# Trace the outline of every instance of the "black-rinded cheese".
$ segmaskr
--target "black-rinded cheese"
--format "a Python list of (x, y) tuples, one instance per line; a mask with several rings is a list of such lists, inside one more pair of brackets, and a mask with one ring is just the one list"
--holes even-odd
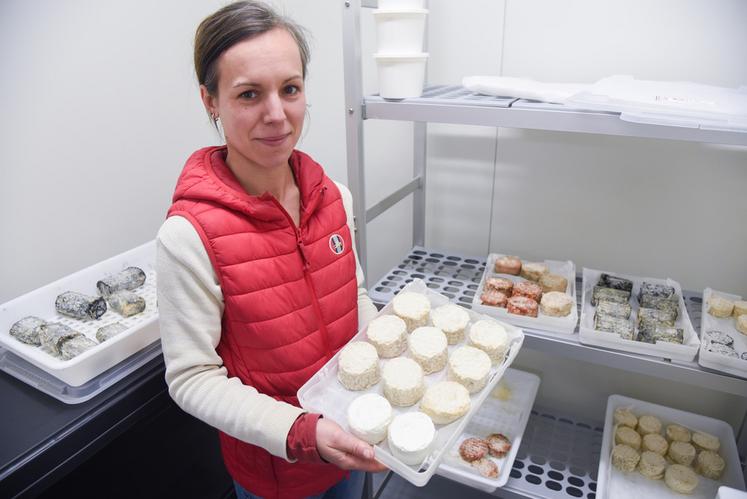
[(670, 310), (662, 310), (642, 307), (638, 311), (638, 322), (639, 324), (645, 320), (657, 322), (670, 327), (674, 326), (677, 316), (677, 312)]
[(96, 338), (98, 342), (103, 342), (127, 330), (126, 326), (118, 322), (116, 322), (99, 328), (96, 333)]
[(142, 286), (145, 282), (146, 278), (145, 272), (141, 269), (137, 267), (128, 267), (115, 275), (98, 281), (96, 285), (101, 295), (105, 297), (118, 291), (130, 291)]
[(595, 307), (598, 302), (603, 300), (618, 303), (627, 303), (631, 294), (629, 291), (608, 288), (597, 285), (593, 288), (591, 304)]
[(60, 348), (60, 352), (63, 359), (68, 360), (97, 345), (98, 343), (81, 334), (76, 336), (69, 338), (62, 342)]
[(626, 291), (630, 294), (633, 288), (633, 283), (631, 280), (619, 277), (604, 273), (602, 273), (599, 280), (598, 285), (602, 287), (610, 288), (615, 289)]
[(632, 311), (632, 307), (628, 302), (622, 303), (617, 303), (605, 300), (600, 300), (597, 304), (597, 313), (604, 315), (625, 319), (629, 319)]
[(124, 290), (109, 294), (106, 299), (111, 308), (124, 317), (128, 317), (143, 312), (145, 309), (146, 303), (144, 299), (135, 293)]
[(14, 323), (9, 330), (10, 335), (24, 343), (37, 346), (41, 344), (39, 336), (40, 329), (42, 325), (46, 324), (46, 321), (37, 317), (31, 316), (27, 316)]
[(61, 355), (61, 347), (63, 343), (71, 338), (81, 335), (81, 333), (72, 329), (64, 324), (52, 322), (42, 325), (39, 333), (41, 345), (57, 355)]
[(57, 312), (79, 319), (98, 319), (105, 313), (107, 308), (106, 303), (103, 298), (91, 296), (76, 292), (68, 291), (61, 294), (56, 298), (55, 305)]
[(594, 315), (594, 329), (600, 331), (609, 332), (618, 334), (622, 339), (632, 340), (634, 336), (634, 330), (633, 325), (629, 320), (597, 313)]
[(653, 298), (668, 298), (672, 297), (675, 293), (674, 287), (666, 285), (643, 282), (640, 289), (638, 297), (639, 303), (645, 295)]

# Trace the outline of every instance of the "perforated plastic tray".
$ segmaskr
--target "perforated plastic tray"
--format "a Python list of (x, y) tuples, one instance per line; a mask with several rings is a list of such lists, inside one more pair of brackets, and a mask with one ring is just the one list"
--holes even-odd
[[(502, 362), (492, 366), (487, 384), (482, 390), (470, 395), (471, 405), (468, 414), (449, 424), (436, 426), (436, 436), (429, 454), (420, 466), (409, 466), (393, 456), (390, 451), (386, 440), (374, 446), (377, 459), (415, 485), (424, 486), (436, 471), (447, 450), (461, 433), (518, 354), (524, 339), (522, 330), (507, 323), (502, 323), (509, 337), (509, 348)], [(383, 394), (382, 381), (364, 391), (350, 391), (344, 388), (337, 379), (339, 352), (331, 359), (298, 390), (298, 398), (301, 406), (314, 412), (319, 412), (332, 419), (345, 429), (349, 428), (346, 411), (350, 403), (362, 394), (371, 393)], [(407, 291), (425, 294), (434, 308), (448, 303), (448, 298), (428, 289), (422, 280), (416, 279), (403, 288)], [(426, 386), (446, 379), (446, 368), (424, 377)], [(469, 311), (471, 324), (480, 319), (496, 320), (484, 315)], [(419, 409), (417, 404), (406, 408), (393, 407), (394, 415)], [(363, 327), (352, 340), (365, 340), (367, 328)], [(391, 302), (381, 310), (377, 316), (393, 313)], [(465, 343), (449, 346), (449, 352)]]
[[(159, 337), (157, 318), (155, 271), (155, 240), (82, 270), (10, 301), (0, 306), (0, 346), (32, 366), (70, 387), (80, 387), (131, 356), (156, 342)], [(61, 315), (55, 311), (55, 298), (64, 291), (75, 291), (97, 296), (96, 282), (129, 266), (138, 266), (146, 272), (146, 284), (134, 291), (146, 300), (145, 312), (126, 318), (109, 309), (99, 320), (80, 320)], [(30, 315), (36, 316), (48, 321), (61, 322), (95, 340), (95, 334), (99, 327), (118, 321), (127, 327), (125, 331), (66, 361), (54, 356), (42, 348), (20, 342), (9, 334), (10, 326), (20, 319)], [(20, 373), (25, 371), (16, 360), (6, 356), (6, 361), (0, 364), (5, 371), (35, 386), (42, 386), (30, 375), (24, 379)], [(55, 389), (54, 393), (62, 393)]]
[[(487, 492), (493, 492), (496, 488), (501, 487), (508, 481), (512, 466), (522, 442), (522, 437), (528, 421), (541, 380), (537, 375), (514, 369), (507, 369), (501, 383), (511, 392), (507, 400), (500, 400), (492, 396), (487, 398), (446, 455), (437, 473), (453, 480)], [(511, 441), (512, 447), (505, 457), (498, 459), (490, 457), (498, 467), (498, 476), (494, 478), (483, 477), (473, 466), (460, 458), (459, 451), (460, 443), (469, 437), (484, 438), (493, 433), (501, 433)]]
[(369, 295), (373, 301), (382, 304), (387, 303), (408, 283), (415, 279), (422, 279), (428, 288), (445, 296), (454, 302), (468, 309), (472, 309), (472, 300), (478, 289), (486, 263), (486, 259), (462, 255), (457, 253), (431, 250), (415, 245), (401, 263), (392, 269), (369, 290)]

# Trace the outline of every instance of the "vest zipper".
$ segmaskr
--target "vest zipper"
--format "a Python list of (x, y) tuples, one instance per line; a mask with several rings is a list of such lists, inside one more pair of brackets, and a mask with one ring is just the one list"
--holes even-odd
[(300, 228), (296, 226), (292, 218), (281, 204), (273, 196), (272, 200), (284, 215), (294, 232), (296, 239), (297, 248), (301, 257), (303, 264), (303, 270), (304, 276), (307, 286), (310, 291), (312, 302), (312, 306), (318, 319), (320, 332), (322, 336), (325, 352), (326, 361), (333, 357), (330, 345), (327, 328), (324, 322), (318, 298), (315, 291), (311, 277), (310, 270), (310, 263), (305, 252), (303, 239), (301, 235)]

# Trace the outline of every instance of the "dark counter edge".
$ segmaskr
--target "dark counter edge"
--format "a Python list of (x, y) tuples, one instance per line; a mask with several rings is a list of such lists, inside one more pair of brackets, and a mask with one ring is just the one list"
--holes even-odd
[[(91, 405), (91, 410), (73, 420), (56, 434), (49, 436), (48, 440), (16, 459), (0, 470), (0, 497), (33, 497), (44, 491), (139, 421), (157, 413), (169, 405), (171, 400), (164, 380), (165, 367), (163, 357), (159, 355), (130, 375), (85, 403)], [(23, 385), (23, 389), (34, 389)]]

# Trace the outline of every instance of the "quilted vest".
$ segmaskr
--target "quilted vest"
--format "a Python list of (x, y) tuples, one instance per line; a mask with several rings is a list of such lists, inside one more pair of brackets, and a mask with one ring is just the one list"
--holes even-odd
[[(180, 215), (189, 220), (200, 235), (220, 284), (224, 300), (221, 337), (217, 350), (230, 377), (238, 377), (243, 383), (279, 400), (298, 406), (297, 390), (339, 350), (357, 331), (357, 287), (353, 244), (339, 190), (315, 161), (301, 151), (293, 151), (289, 161), (300, 191), (301, 211), (298, 228), (273, 195), (251, 196), (244, 191), (225, 163), (226, 146), (199, 149), (188, 160), (179, 178), (168, 216)], [(345, 472), (330, 464), (289, 463), (259, 447), (241, 441), (221, 432), (220, 438), (223, 457), (229, 474), (248, 491), (263, 497), (302, 497), (320, 493), (343, 478)]]

